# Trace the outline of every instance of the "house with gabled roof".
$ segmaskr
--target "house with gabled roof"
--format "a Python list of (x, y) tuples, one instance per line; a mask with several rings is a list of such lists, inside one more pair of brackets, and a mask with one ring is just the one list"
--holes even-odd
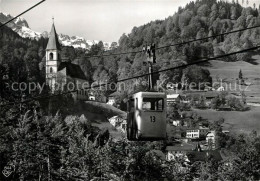
[(179, 143), (181, 144), (177, 144), (172, 146), (167, 146), (166, 149), (166, 159), (169, 160), (174, 160), (179, 157), (186, 157), (186, 154), (191, 151), (195, 149), (195, 146), (191, 144), (185, 143)]
[(183, 99), (183, 97), (179, 94), (168, 94), (167, 97), (167, 102), (168, 104), (173, 103), (180, 103)]
[(207, 127), (202, 126), (199, 126), (195, 127), (187, 128), (186, 133), (186, 138), (191, 139), (197, 139), (206, 137), (207, 133), (209, 132), (209, 128)]
[(219, 150), (202, 150), (199, 143), (198, 143), (195, 145), (184, 143), (182, 143), (177, 145), (171, 146), (167, 146), (166, 149), (166, 159), (169, 160), (174, 160), (181, 157), (185, 160), (185, 162), (193, 163), (197, 161), (202, 161), (202, 162), (212, 159), (216, 161), (220, 161), (223, 159)]

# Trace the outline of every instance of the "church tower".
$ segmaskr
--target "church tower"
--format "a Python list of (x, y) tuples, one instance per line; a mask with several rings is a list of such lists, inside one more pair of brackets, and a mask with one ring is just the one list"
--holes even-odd
[(55, 88), (55, 84), (57, 81), (57, 74), (60, 63), (61, 63), (60, 56), (61, 47), (58, 40), (58, 36), (55, 29), (54, 23), (53, 23), (50, 34), (46, 50), (46, 83), (53, 91)]

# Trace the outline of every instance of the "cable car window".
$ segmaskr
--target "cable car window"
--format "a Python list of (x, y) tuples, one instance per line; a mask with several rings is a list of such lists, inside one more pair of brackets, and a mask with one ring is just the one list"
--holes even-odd
[(164, 108), (163, 102), (164, 103), (162, 98), (143, 98), (143, 102), (142, 107), (143, 110), (149, 110), (162, 111)]

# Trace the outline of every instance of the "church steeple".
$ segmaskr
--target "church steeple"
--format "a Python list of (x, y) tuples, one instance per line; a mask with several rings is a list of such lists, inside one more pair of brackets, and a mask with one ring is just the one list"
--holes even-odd
[(50, 35), (47, 46), (46, 50), (60, 50), (60, 46), (57, 33), (56, 32), (55, 26), (53, 22), (53, 24), (51, 30)]
[(46, 81), (47, 85), (49, 85), (52, 90), (55, 90), (55, 84), (57, 81), (57, 75), (59, 66), (61, 61), (60, 60), (60, 53), (61, 47), (59, 43), (58, 36), (53, 22), (52, 26), (48, 42), (46, 49)]

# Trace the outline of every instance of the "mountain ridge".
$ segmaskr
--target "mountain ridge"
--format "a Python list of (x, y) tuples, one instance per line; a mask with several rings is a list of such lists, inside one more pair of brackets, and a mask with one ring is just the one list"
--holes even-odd
[[(20, 35), (21, 37), (26, 38), (38, 40), (42, 37), (44, 38), (48, 38), (50, 34), (46, 31), (42, 32), (42, 33), (35, 31), (31, 29), (28, 23), (25, 18), (19, 17), (13, 21), (7, 24), (7, 26)], [(101, 40), (88, 40), (83, 37), (77, 36), (71, 36), (60, 33), (58, 35), (60, 43), (65, 46), (72, 46), (75, 48), (80, 48), (89, 50), (90, 49), (92, 45), (96, 44)], [(0, 23), (4, 23), (8, 21), (13, 18), (13, 16), (7, 13), (1, 12), (0, 13)], [(109, 50), (112, 48), (111, 46), (113, 42), (103, 42), (105, 51)]]

